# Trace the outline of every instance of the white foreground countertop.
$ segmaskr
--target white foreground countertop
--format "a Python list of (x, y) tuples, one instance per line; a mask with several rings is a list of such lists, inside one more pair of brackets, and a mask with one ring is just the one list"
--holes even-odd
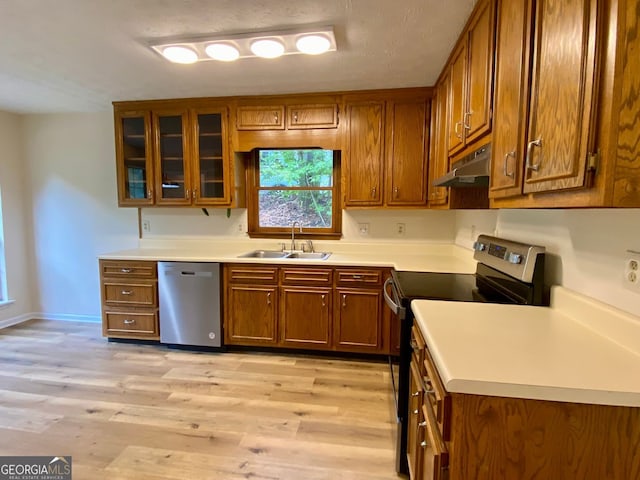
[(640, 318), (561, 287), (552, 287), (551, 307), (543, 307), (421, 300), (412, 302), (412, 310), (446, 388), (450, 392), (582, 403), (640, 407)]
[(388, 243), (366, 243), (314, 242), (315, 250), (333, 252), (327, 260), (242, 258), (238, 256), (257, 249), (277, 250), (277, 242), (259, 242), (240, 239), (236, 241), (232, 240), (200, 241), (143, 241), (139, 248), (100, 254), (99, 259), (172, 261), (189, 262), (252, 263), (287, 265), (363, 266), (396, 268), (396, 270), (462, 273), (474, 273), (476, 266), (472, 251), (452, 244)]

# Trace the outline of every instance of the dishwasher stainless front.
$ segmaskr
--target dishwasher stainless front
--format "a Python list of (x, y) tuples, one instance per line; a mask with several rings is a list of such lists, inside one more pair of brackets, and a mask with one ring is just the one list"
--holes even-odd
[(220, 264), (214, 263), (158, 262), (158, 282), (160, 306), (160, 337), (161, 343), (177, 345), (183, 345), (217, 347), (221, 346)]

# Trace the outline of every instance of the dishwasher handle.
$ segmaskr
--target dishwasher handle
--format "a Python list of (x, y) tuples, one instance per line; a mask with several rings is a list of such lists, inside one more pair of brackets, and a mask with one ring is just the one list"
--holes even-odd
[(168, 269), (164, 271), (165, 276), (180, 277), (212, 277), (214, 272), (208, 271), (199, 271), (177, 270)]

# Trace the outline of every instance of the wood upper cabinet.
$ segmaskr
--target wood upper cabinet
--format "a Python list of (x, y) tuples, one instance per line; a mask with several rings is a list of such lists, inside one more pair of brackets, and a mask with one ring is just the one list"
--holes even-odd
[(153, 172), (153, 152), (151, 128), (151, 112), (144, 111), (119, 111), (115, 113), (115, 139), (116, 143), (118, 202), (119, 206), (145, 206), (152, 205), (154, 201), (153, 195), (154, 191)]
[(345, 207), (372, 206), (426, 206), (430, 102), (425, 94), (394, 98), (347, 101), (346, 106), (347, 125), (346, 129), (343, 177)]
[(236, 126), (237, 130), (283, 130), (285, 127), (285, 109), (284, 105), (275, 105), (273, 106), (239, 106), (236, 110)]
[(190, 159), (191, 153), (188, 128), (189, 118), (188, 109), (176, 109), (172, 110), (152, 111), (152, 121), (154, 137), (154, 153), (156, 205), (191, 205), (190, 170)]
[(434, 180), (446, 174), (448, 170), (447, 125), (447, 105), (449, 82), (449, 75), (447, 70), (444, 75), (440, 80), (436, 86), (435, 96), (432, 101), (431, 120), (430, 157), (428, 172), (428, 203), (430, 207), (446, 207), (448, 203), (448, 187), (438, 187), (433, 185)]
[(384, 167), (384, 125), (385, 103), (381, 101), (373, 101), (369, 102), (347, 103), (346, 110), (347, 123), (344, 161), (344, 206), (381, 206), (383, 202), (382, 191), (382, 186)]
[(286, 125), (288, 130), (297, 129), (332, 128), (338, 127), (338, 109), (336, 104), (314, 104), (310, 105), (291, 105), (287, 107)]
[(494, 0), (480, 0), (450, 60), (450, 91), (448, 121), (449, 154), (453, 155), (491, 131), (494, 40), (494, 21), (495, 13)]
[(236, 126), (238, 130), (285, 130), (327, 128), (336, 128), (338, 124), (338, 109), (336, 103), (310, 104), (286, 105), (282, 104), (270, 105), (241, 105), (236, 108)]
[(523, 161), (526, 124), (525, 120), (528, 110), (529, 86), (529, 63), (524, 59), (529, 58), (529, 45), (531, 16), (527, 1), (497, 0), (496, 58), (495, 73), (495, 89), (494, 108), (497, 113), (493, 121), (492, 157), (489, 194), (490, 198), (505, 197), (522, 194)]
[(424, 98), (416, 99), (389, 101), (386, 107), (386, 168), (385, 203), (390, 206), (405, 206), (414, 205), (421, 206), (426, 204), (427, 186), (428, 149), (430, 108), (430, 103)]
[(586, 186), (589, 182), (588, 159), (594, 147), (597, 72), (596, 55), (597, 0), (572, 0), (525, 2), (511, 2), (499, 0), (497, 4), (497, 38), (495, 107), (497, 115), (494, 121), (490, 197), (496, 199), (516, 196), (525, 193), (535, 193), (569, 189)]
[[(228, 108), (219, 104), (211, 105), (174, 101), (168, 102), (125, 102), (114, 105), (119, 206), (179, 205), (186, 206), (242, 206), (244, 199), (234, 198), (234, 184), (228, 126)], [(127, 110), (129, 106), (134, 107), (139, 105), (143, 108), (139, 110)]]
[[(596, 46), (597, 0), (547, 0), (535, 2), (533, 64), (531, 83), (531, 93), (524, 181), (524, 192), (539, 192), (574, 188), (585, 186), (588, 157), (593, 145), (592, 135), (597, 96), (595, 79), (597, 51)], [(562, 41), (568, 37), (571, 41)]]

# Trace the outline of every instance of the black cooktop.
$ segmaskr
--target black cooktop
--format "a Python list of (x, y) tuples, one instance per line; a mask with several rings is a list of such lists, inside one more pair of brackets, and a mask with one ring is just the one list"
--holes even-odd
[(401, 298), (410, 300), (419, 299), (447, 300), (456, 301), (479, 301), (474, 295), (476, 289), (476, 274), (470, 274), (438, 273), (430, 272), (420, 272), (394, 271), (392, 275), (399, 294)]

